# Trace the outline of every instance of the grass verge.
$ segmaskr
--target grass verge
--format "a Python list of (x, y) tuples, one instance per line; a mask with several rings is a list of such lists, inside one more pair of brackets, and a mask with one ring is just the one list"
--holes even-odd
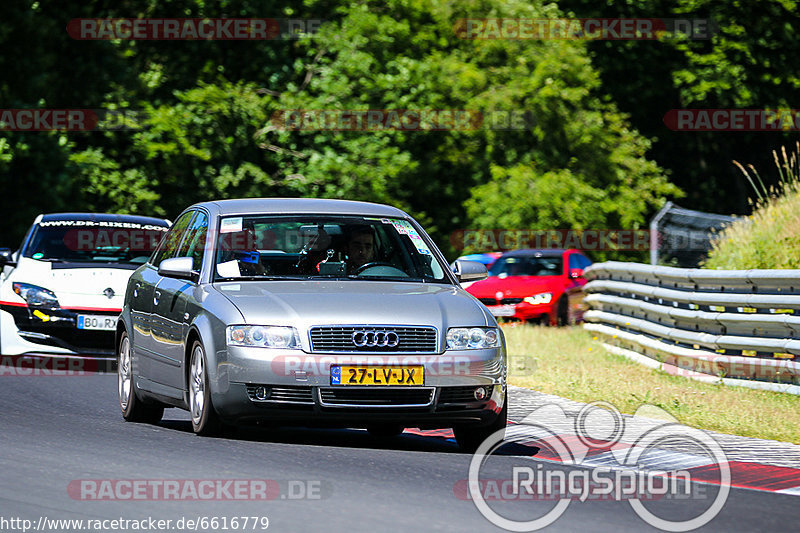
[[(632, 413), (644, 403), (664, 409), (685, 425), (719, 432), (800, 444), (800, 396), (703, 383), (653, 370), (606, 351), (600, 342), (580, 326), (567, 328), (549, 328), (524, 325), (508, 326), (504, 327), (509, 357), (509, 383), (581, 402), (601, 400), (609, 402), (625, 413)], [(531, 357), (535, 362), (535, 368), (531, 368)]]

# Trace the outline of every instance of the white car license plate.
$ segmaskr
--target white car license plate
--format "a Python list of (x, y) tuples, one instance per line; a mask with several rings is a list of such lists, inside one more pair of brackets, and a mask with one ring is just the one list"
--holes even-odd
[(78, 315), (77, 320), (77, 328), (87, 330), (102, 330), (106, 331), (110, 330), (112, 331), (116, 328), (117, 317), (104, 315)]
[(488, 307), (492, 314), (497, 317), (506, 317), (513, 316), (516, 311), (514, 305), (500, 305), (498, 306), (494, 306)]

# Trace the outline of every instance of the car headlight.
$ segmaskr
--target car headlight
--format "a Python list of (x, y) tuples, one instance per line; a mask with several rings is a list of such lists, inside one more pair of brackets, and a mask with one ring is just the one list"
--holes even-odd
[(532, 305), (547, 304), (551, 302), (553, 294), (548, 292), (549, 293), (541, 293), (530, 296), (523, 299), (523, 301)]
[(269, 348), (300, 349), (300, 339), (297, 331), (294, 327), (274, 326), (248, 325), (233, 325), (226, 328), (227, 345), (232, 346), (259, 347)]
[(500, 337), (497, 328), (483, 328), (475, 327), (473, 328), (449, 328), (447, 334), (447, 349), (451, 350), (480, 349), (496, 347), (500, 346)]
[(59, 308), (60, 306), (56, 296), (52, 291), (38, 286), (17, 282), (13, 282), (12, 287), (14, 292), (27, 302), (28, 306), (38, 307), (55, 308)]

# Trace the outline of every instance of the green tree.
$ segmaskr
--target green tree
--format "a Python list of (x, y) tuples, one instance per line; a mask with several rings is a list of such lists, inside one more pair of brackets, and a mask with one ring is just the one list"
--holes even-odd
[[(679, 194), (656, 165), (644, 157), (649, 142), (629, 127), (625, 116), (604, 100), (600, 80), (589, 59), (584, 43), (557, 41), (472, 40), (457, 37), (454, 26), (459, 18), (480, 16), (503, 17), (559, 17), (555, 6), (523, 2), (465, 2), (453, 3), (396, 1), (387, 3), (360, 2), (341, 7), (342, 19), (326, 26), (320, 35), (305, 42), (307, 53), (294, 65), (297, 78), (279, 97), (282, 109), (470, 109), (488, 114), (499, 111), (527, 111), (535, 120), (521, 131), (482, 128), (472, 131), (381, 131), (377, 132), (289, 131), (266, 127), (263, 135), (286, 159), (279, 165), (286, 174), (302, 176), (323, 190), (355, 191), (359, 198), (381, 201), (389, 199), (430, 223), (440, 244), (446, 244), (448, 232), (468, 226), (585, 227), (637, 228), (665, 196)], [(374, 186), (356, 186), (361, 180)]]

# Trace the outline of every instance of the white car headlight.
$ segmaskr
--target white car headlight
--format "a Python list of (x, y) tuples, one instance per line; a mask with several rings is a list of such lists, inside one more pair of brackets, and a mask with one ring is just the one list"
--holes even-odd
[(483, 328), (476, 327), (472, 328), (449, 328), (447, 334), (447, 350), (481, 349), (496, 347), (500, 346), (500, 337), (497, 328)]
[(269, 348), (300, 349), (300, 339), (297, 331), (294, 327), (276, 326), (248, 325), (233, 325), (226, 328), (227, 345), (232, 346), (259, 347)]
[(551, 302), (552, 298), (552, 293), (546, 292), (548, 293), (541, 293), (530, 296), (523, 299), (523, 301), (532, 305), (547, 304)]
[(27, 302), (28, 305), (34, 307), (59, 308), (60, 306), (56, 296), (52, 291), (38, 286), (17, 282), (13, 282), (12, 287), (14, 292)]

